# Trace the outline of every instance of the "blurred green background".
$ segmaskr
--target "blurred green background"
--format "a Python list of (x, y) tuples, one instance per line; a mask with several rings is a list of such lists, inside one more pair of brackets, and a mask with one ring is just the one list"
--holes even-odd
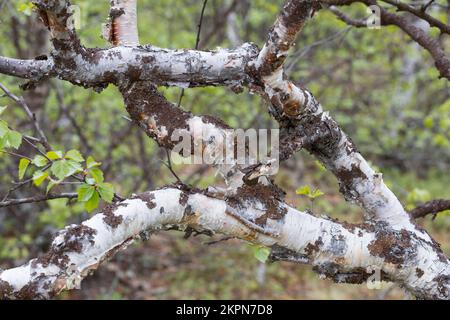
[[(326, 10), (320, 10), (305, 27), (287, 62), (286, 72), (289, 77), (309, 89), (345, 130), (372, 165), (383, 173), (383, 178), (408, 209), (433, 198), (450, 198), (450, 93), (448, 80), (439, 78), (430, 55), (394, 26), (376, 30), (350, 28)], [(185, 240), (180, 233), (168, 232), (154, 236), (148, 241), (135, 244), (115, 257), (82, 283), (82, 290), (65, 293), (59, 298), (106, 299), (272, 299), (409, 299), (400, 288), (386, 283), (380, 290), (369, 290), (363, 285), (342, 285), (319, 279), (309, 267), (285, 263), (263, 264), (254, 258), (255, 247), (234, 239), (208, 246), (212, 239), (201, 236)], [(126, 196), (174, 182), (174, 177), (162, 163), (166, 158), (165, 152), (128, 121), (121, 97), (116, 88), (110, 86), (100, 94), (53, 79), (43, 83), (33, 90), (24, 92), (17, 87), (26, 81), (0, 75), (0, 82), (16, 94), (23, 96), (37, 117), (54, 147), (63, 150), (77, 149), (101, 162), (106, 181), (112, 183), (119, 194)], [(45, 251), (55, 231), (70, 223), (78, 223), (90, 216), (79, 202), (61, 199), (0, 209), (0, 267), (4, 269), (20, 264)], [(206, 9), (201, 34), (200, 49), (232, 47), (244, 42), (253, 42), (261, 47), (283, 1), (251, 0), (209, 0)], [(194, 48), (197, 26), (203, 0), (138, 0), (139, 31), (141, 43), (170, 48)], [(288, 202), (299, 209), (311, 209), (311, 201), (294, 193), (297, 188), (307, 185), (325, 192), (313, 204), (313, 212), (353, 222), (361, 221), (361, 209), (345, 202), (339, 193), (336, 180), (304, 151), (283, 164), (275, 181), (288, 193)], [(245, 92), (237, 95), (225, 88), (186, 89), (181, 107), (194, 113), (215, 115), (236, 128), (276, 128), (277, 124), (266, 114), (267, 105), (258, 97)], [(49, 52), (48, 35), (26, 1), (0, 0), (0, 55), (19, 58), (32, 58)], [(100, 37), (102, 25), (108, 17), (109, 1), (72, 1), (80, 7), (81, 27), (78, 31), (84, 45), (102, 47), (109, 45)], [(174, 166), (183, 181), (202, 187), (223, 183), (212, 168), (193, 166)], [(428, 217), (419, 221), (441, 244), (446, 255), (450, 252), (450, 212), (443, 212), (434, 219)], [(33, 134), (33, 128), (23, 111), (8, 98), (0, 97), (0, 106), (10, 106), (0, 117), (22, 133)], [(0, 154), (0, 197), (4, 196), (17, 180), (18, 158)], [(18, 198), (45, 193), (45, 187), (29, 185), (12, 192), (11, 197)], [(362, 18), (367, 14), (364, 6), (354, 5), (345, 9), (350, 16)], [(160, 88), (171, 102), (179, 101), (180, 88)], [(432, 14), (448, 24), (449, 12), (438, 7)], [(20, 153), (33, 157), (37, 151), (23, 144)], [(58, 186), (60, 192), (76, 190), (71, 184)], [(449, 53), (450, 39), (442, 36), (440, 40)], [(427, 33), (437, 37), (437, 31), (432, 28)], [(445, 6), (446, 1), (435, 1)]]

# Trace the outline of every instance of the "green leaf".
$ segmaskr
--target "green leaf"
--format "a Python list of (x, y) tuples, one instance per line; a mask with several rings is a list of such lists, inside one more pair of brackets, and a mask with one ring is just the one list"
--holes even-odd
[(34, 4), (31, 2), (24, 3), (22, 2), (17, 6), (17, 10), (20, 12), (24, 13), (25, 15), (30, 16), (34, 7)]
[(8, 123), (6, 121), (2, 120), (0, 120), (0, 138), (2, 138), (9, 132)]
[(95, 189), (95, 187), (87, 184), (84, 184), (80, 186), (77, 191), (78, 195), (78, 201), (80, 202), (84, 202), (89, 201), (94, 193)]
[(92, 176), (97, 183), (102, 183), (104, 180), (104, 178), (102, 170), (98, 168), (93, 168), (89, 170), (89, 171)]
[(315, 162), (321, 172), (322, 170), (323, 172), (327, 170), (325, 166), (320, 162), (317, 160)]
[(94, 191), (94, 192), (89, 200), (85, 202), (85, 209), (89, 212), (91, 212), (98, 207), (99, 199), (99, 195), (97, 191)]
[(263, 263), (267, 263), (266, 262), (270, 254), (270, 249), (266, 247), (259, 247), (255, 250), (254, 255), (254, 257), (259, 261)]
[(22, 142), (22, 136), (19, 132), (12, 130), (10, 130), (7, 134), (7, 138), (8, 144), (12, 147), (16, 149), (18, 149)]
[(27, 169), (29, 164), (30, 164), (30, 160), (29, 160), (25, 158), (21, 158), (19, 164), (19, 169), (18, 176), (19, 180), (22, 180), (25, 174), (26, 170)]
[(39, 155), (37, 155), (33, 158), (32, 163), (38, 167), (42, 167), (46, 165), (48, 161), (48, 159), (43, 156)]
[(35, 172), (34, 173), (32, 179), (35, 185), (37, 186), (41, 185), (44, 180), (48, 177), (48, 172), (43, 172), (39, 170)]
[(89, 156), (86, 161), (86, 166), (88, 169), (99, 166), (102, 164), (100, 162), (96, 162), (92, 156)]
[(427, 117), (423, 120), (423, 125), (424, 123), (425, 128), (431, 129), (434, 125), (434, 122), (432, 117), (429, 116)]
[(0, 109), (0, 116), (7, 108), (7, 106), (1, 106)]
[(52, 188), (56, 185), (58, 185), (61, 181), (54, 180), (50, 178), (50, 180), (48, 184), (46, 189), (46, 193), (48, 194)]
[(114, 188), (112, 184), (108, 183), (100, 183), (97, 185), (97, 189), (102, 199), (109, 203), (111, 203), (114, 196)]
[(9, 130), (7, 122), (3, 121), (5, 120), (0, 120), (0, 138), (6, 137), (4, 136), (11, 130)]
[(83, 170), (80, 164), (79, 163), (72, 160), (67, 160), (63, 159), (63, 160), (54, 161), (51, 167), (51, 171), (59, 180), (63, 180), (65, 178)]
[(71, 159), (77, 162), (83, 162), (84, 160), (83, 156), (82, 156), (78, 150), (72, 149), (67, 152), (65, 156), (66, 159)]
[(301, 187), (300, 187), (296, 190), (296, 194), (299, 195), (309, 195), (311, 192), (309, 185), (305, 185)]
[(49, 152), (48, 151), (46, 155), (50, 160), (54, 160), (61, 159), (63, 156), (63, 152), (61, 151), (50, 151)]
[(86, 178), (86, 183), (90, 185), (95, 185), (96, 182), (95, 179), (91, 178)]
[(0, 150), (4, 148), (7, 143), (6, 138), (4, 137), (0, 137)]
[(319, 197), (325, 194), (321, 191), (322, 190), (316, 189), (309, 195), (309, 198), (314, 199)]

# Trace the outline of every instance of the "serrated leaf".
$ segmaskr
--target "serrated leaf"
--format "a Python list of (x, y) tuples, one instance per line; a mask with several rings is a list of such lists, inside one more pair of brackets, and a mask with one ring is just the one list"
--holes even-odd
[(54, 160), (61, 159), (63, 156), (63, 152), (61, 151), (48, 151), (46, 155), (49, 159), (53, 161)]
[(2, 150), (5, 146), (7, 142), (6, 139), (6, 137), (0, 137), (0, 150)]
[(84, 160), (83, 156), (82, 156), (78, 150), (72, 149), (67, 152), (65, 156), (66, 159), (70, 159), (75, 161), (78, 162), (83, 162)]
[(79, 163), (72, 160), (67, 160), (64, 159), (53, 162), (51, 169), (52, 174), (56, 176), (59, 180), (63, 180), (65, 178), (70, 176), (75, 173), (82, 171), (82, 167)]
[(33, 158), (32, 163), (38, 167), (42, 167), (46, 165), (48, 161), (48, 159), (43, 156), (39, 155), (37, 155)]
[(305, 185), (301, 187), (300, 187), (296, 190), (296, 194), (299, 195), (309, 195), (311, 192), (309, 185)]
[(6, 137), (4, 136), (11, 130), (9, 130), (7, 122), (3, 121), (5, 120), (0, 120), (0, 138)]
[(89, 172), (92, 176), (94, 180), (98, 183), (102, 183), (104, 180), (104, 176), (102, 170), (96, 167), (95, 167), (91, 169), (90, 168)]
[(314, 199), (319, 197), (325, 194), (321, 191), (322, 190), (316, 189), (309, 195), (309, 198)]
[(29, 164), (30, 164), (30, 160), (29, 160), (25, 158), (21, 158), (19, 164), (18, 176), (19, 180), (22, 180), (25, 174), (26, 170), (27, 169)]
[(18, 149), (20, 146), (22, 142), (22, 136), (19, 132), (12, 130), (10, 130), (7, 134), (7, 139), (9, 146), (14, 147), (12, 148)]
[(83, 171), (83, 168), (80, 163), (77, 162), (73, 160), (67, 160), (66, 162), (69, 167), (71, 168), (72, 172), (69, 174), (71, 175), (75, 173)]
[(48, 172), (46, 171), (44, 172), (39, 170), (35, 172), (34, 173), (32, 179), (35, 185), (37, 186), (41, 185), (44, 180), (48, 177)]
[(57, 181), (50, 178), (50, 180), (48, 184), (46, 189), (46, 193), (48, 194), (52, 188), (56, 185), (57, 185), (62, 181)]
[(100, 183), (97, 185), (97, 189), (102, 199), (109, 203), (111, 203), (114, 196), (114, 188), (112, 184), (108, 183)]
[(94, 191), (94, 192), (89, 200), (85, 202), (85, 209), (89, 212), (91, 212), (98, 207), (99, 199), (99, 195), (97, 191)]
[(96, 162), (92, 156), (89, 156), (86, 161), (86, 166), (88, 169), (99, 166), (102, 164), (100, 162)]
[(86, 180), (85, 180), (87, 184), (91, 185), (95, 185), (96, 182), (95, 179), (91, 178), (86, 178)]
[(267, 263), (266, 262), (270, 254), (270, 249), (266, 247), (259, 247), (255, 250), (254, 255), (254, 257), (259, 261), (263, 263)]
[(95, 190), (95, 187), (87, 184), (80, 185), (77, 191), (78, 197), (78, 201), (81, 202), (85, 202), (89, 200), (92, 196)]

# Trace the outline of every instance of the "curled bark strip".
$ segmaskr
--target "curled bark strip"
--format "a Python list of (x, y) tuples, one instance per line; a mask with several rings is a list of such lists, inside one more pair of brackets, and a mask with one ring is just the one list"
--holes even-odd
[(107, 39), (114, 45), (135, 46), (139, 44), (139, 40), (137, 22), (137, 0), (111, 0), (111, 7), (109, 15), (108, 29), (108, 35)]
[[(231, 204), (224, 200), (210, 197), (199, 191), (184, 191), (177, 188), (170, 187), (151, 192), (147, 192), (108, 207), (80, 225), (71, 225), (58, 233), (47, 253), (21, 266), (0, 272), (0, 299), (43, 299), (52, 297), (62, 291), (79, 288), (82, 280), (103, 262), (128, 245), (143, 231), (154, 232), (176, 226), (180, 229), (192, 228), (198, 232), (211, 234), (218, 233), (274, 248), (274, 254), (280, 257), (292, 257), (292, 261), (311, 264), (316, 272), (337, 282), (362, 283), (370, 277), (374, 268), (379, 268), (382, 278), (399, 282), (420, 298), (449, 299), (450, 281), (450, 269), (447, 259), (431, 248), (436, 244), (425, 242), (406, 230), (396, 231), (387, 226), (362, 224), (358, 225), (341, 224), (328, 219), (315, 217), (280, 203), (287, 212), (282, 220), (267, 219), (260, 230), (247, 225), (227, 214), (227, 209)], [(236, 212), (248, 221), (255, 221), (265, 213), (259, 202), (265, 199), (253, 198)], [(277, 237), (264, 233), (266, 229), (276, 231)]]

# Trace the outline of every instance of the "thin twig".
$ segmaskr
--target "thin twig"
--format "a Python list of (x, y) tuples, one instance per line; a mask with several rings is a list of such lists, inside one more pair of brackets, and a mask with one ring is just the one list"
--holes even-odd
[(25, 158), (29, 160), (30, 161), (32, 161), (32, 159), (26, 156), (13, 152), (5, 150), (0, 150), (0, 152), (9, 154), (10, 155), (15, 156), (19, 158)]
[(228, 236), (217, 240), (211, 241), (204, 243), (207, 245), (212, 245), (222, 242), (226, 241), (237, 238), (233, 236)]
[[(203, 18), (205, 10), (207, 3), (208, 0), (204, 0), (198, 25), (196, 26), (198, 27), (197, 32), (195, 47), (196, 51), (197, 50), (199, 46), (201, 30), (202, 26)], [(180, 94), (178, 102), (177, 107), (180, 107), (181, 105), (182, 100), (184, 96), (184, 88), (182, 88)]]
[(4, 86), (0, 83), (0, 87), (7, 96), (18, 104), (20, 105), (32, 122), (40, 138), (39, 142), (41, 143), (46, 150), (46, 151), (50, 151), (51, 150), (51, 146), (49, 145), (48, 140), (46, 136), (40, 126), (38, 120), (37, 122), (36, 116), (30, 109), (22, 97), (18, 97), (12, 93)]
[(27, 198), (17, 199), (12, 199), (5, 201), (0, 202), (0, 207), (5, 207), (13, 205), (17, 205), (27, 203), (31, 203), (44, 201), (53, 199), (66, 198), (70, 199), (75, 198), (77, 197), (77, 193), (62, 193), (60, 194), (53, 194), (41, 195)]
[(166, 164), (166, 166), (177, 180), (177, 182), (184, 184), (183, 183), (181, 179), (180, 179), (173, 169), (171, 159), (169, 150), (166, 147), (165, 149), (167, 157), (167, 163), (163, 161), (162, 161), (165, 166)]

